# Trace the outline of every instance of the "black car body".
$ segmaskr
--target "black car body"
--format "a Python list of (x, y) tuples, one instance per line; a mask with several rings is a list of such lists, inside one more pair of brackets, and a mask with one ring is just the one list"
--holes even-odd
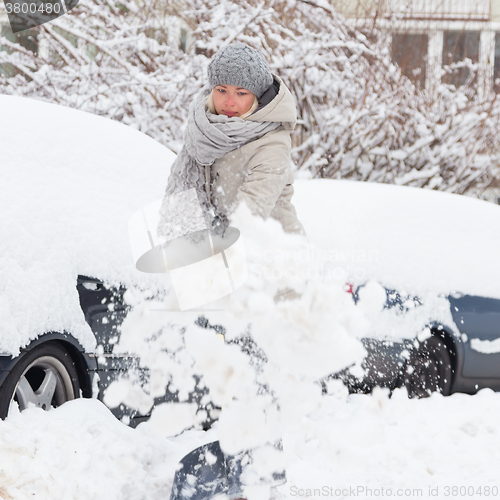
[[(342, 379), (352, 392), (368, 392), (379, 386), (393, 389), (406, 385), (411, 396), (425, 396), (436, 390), (445, 394), (460, 392), (472, 394), (485, 387), (500, 391), (500, 354), (494, 347), (478, 349), (477, 342), (493, 342), (500, 338), (500, 300), (470, 295), (445, 297), (449, 304), (453, 325), (429, 320), (426, 337), (413, 336), (398, 342), (371, 338), (361, 339), (368, 353), (363, 361), (364, 377), (356, 377), (347, 369), (333, 376)], [(95, 336), (97, 348), (94, 352), (86, 352), (70, 332), (45, 332), (23, 349), (18, 357), (0, 355), (0, 409), (3, 417), (7, 416), (11, 399), (17, 401), (21, 409), (25, 408), (23, 385), (27, 380), (31, 388), (24, 386), (25, 392), (31, 394), (32, 403), (43, 407), (48, 404), (42, 393), (48, 382), (48, 374), (55, 373), (55, 389), (51, 394), (50, 406), (57, 406), (67, 400), (78, 396), (104, 398), (105, 391), (112, 382), (130, 372), (140, 373), (143, 381), (147, 382), (148, 374), (137, 357), (114, 353), (114, 348), (120, 337), (120, 326), (130, 309), (124, 300), (125, 287), (107, 287), (100, 279), (79, 275), (76, 284), (83, 314)], [(148, 418), (149, 414), (143, 414), (122, 404), (110, 410), (119, 418), (133, 426)], [(386, 308), (398, 308), (403, 315), (408, 298), (388, 289)], [(178, 401), (178, 395), (167, 387), (164, 396), (155, 399), (155, 404)], [(223, 327), (210, 325), (199, 317), (200, 326), (213, 328), (217, 333), (223, 333)], [(195, 391), (189, 398), (201, 405), (202, 391)], [(419, 298), (412, 297), (413, 303), (420, 304)], [(352, 296), (357, 302), (357, 293)]]
[[(365, 375), (356, 377), (347, 369), (334, 376), (344, 381), (352, 392), (368, 392), (378, 386), (393, 389), (406, 386), (411, 396), (425, 396), (436, 390), (446, 395), (456, 392), (472, 394), (483, 388), (490, 388), (496, 391), (500, 390), (500, 347), (478, 348), (478, 342), (488, 343), (497, 341), (500, 337), (500, 300), (478, 296), (456, 294), (447, 296), (451, 315), (452, 323), (445, 323), (429, 319), (424, 336), (415, 336), (399, 341), (393, 341), (370, 338), (361, 339), (367, 352), (362, 365)], [(403, 297), (393, 290), (386, 290), (387, 296), (386, 308), (398, 308), (404, 316), (404, 304), (409, 297)], [(412, 302), (421, 305), (421, 300), (412, 296)], [(353, 299), (357, 301), (357, 293)]]
[[(0, 355), (0, 418), (6, 418), (11, 401), (15, 400), (22, 411), (30, 402), (45, 409), (58, 406), (68, 400), (78, 397), (95, 397), (104, 402), (106, 390), (112, 382), (132, 374), (146, 387), (148, 379), (148, 370), (141, 365), (139, 357), (113, 352), (120, 338), (120, 326), (131, 308), (124, 299), (125, 286), (108, 286), (97, 278), (79, 275), (76, 282), (82, 312), (95, 337), (97, 348), (91, 352), (86, 351), (70, 332), (45, 332), (23, 349), (18, 356)], [(133, 427), (150, 417), (150, 412), (142, 413), (136, 409), (121, 404), (110, 409), (115, 416)], [(204, 428), (209, 427), (216, 413), (210, 403), (201, 402), (207, 391), (197, 386), (189, 395), (188, 402), (195, 402), (200, 410), (206, 412), (206, 417), (201, 423)], [(178, 393), (166, 387), (164, 396), (154, 398), (154, 406), (166, 402), (179, 402)], [(203, 317), (199, 317), (196, 323), (205, 328), (211, 328), (217, 333), (221, 332), (221, 326), (212, 326)], [(51, 376), (55, 378), (55, 386), (51, 389), (46, 387)], [(50, 402), (43, 398), (43, 391), (50, 392)], [(24, 391), (31, 393), (31, 399), (23, 395), (23, 386), (27, 381)]]

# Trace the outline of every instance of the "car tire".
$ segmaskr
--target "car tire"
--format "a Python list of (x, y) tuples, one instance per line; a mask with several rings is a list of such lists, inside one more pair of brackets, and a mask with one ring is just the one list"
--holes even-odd
[(20, 412), (32, 403), (36, 406), (46, 410), (60, 406), (65, 402), (80, 397), (80, 386), (77, 372), (73, 360), (64, 348), (54, 343), (47, 343), (38, 346), (22, 355), (17, 363), (11, 371), (0, 388), (0, 418), (5, 419), (12, 409), (12, 405), (17, 404)]
[(407, 389), (409, 398), (417, 398), (428, 397), (434, 392), (438, 392), (444, 395), (449, 395), (451, 391), (452, 375), (451, 357), (447, 347), (443, 339), (437, 336), (432, 336), (419, 344), (411, 354), (405, 372), (405, 378), (404, 383)]

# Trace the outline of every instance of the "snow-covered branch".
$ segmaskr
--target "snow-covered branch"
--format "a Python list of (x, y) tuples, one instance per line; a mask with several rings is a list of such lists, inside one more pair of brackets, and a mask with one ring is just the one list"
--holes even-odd
[[(318, 0), (248, 0), (244, 2), (209, 0), (187, 0), (183, 2), (140, 0), (132, 3), (94, 0), (82, 0), (69, 14), (38, 29), (39, 54), (35, 54), (18, 44), (3, 39), (2, 63), (10, 63), (15, 75), (0, 77), (0, 92), (53, 101), (119, 120), (140, 130), (178, 152), (189, 104), (204, 83), (206, 66), (213, 53), (234, 40), (243, 41), (263, 51), (270, 62), (272, 70), (283, 78), (296, 99), (299, 121), (293, 136), (293, 159), (298, 168), (309, 170), (312, 176), (388, 182), (478, 195), (500, 171), (499, 105), (495, 95), (477, 93), (477, 66), (468, 60), (445, 67), (445, 73), (467, 70), (469, 76), (464, 86), (458, 89), (442, 83), (432, 95), (414, 86), (391, 60), (388, 39), (373, 25), (366, 34), (335, 12), (329, 3)], [(191, 46), (180, 48), (180, 26), (190, 29)]]

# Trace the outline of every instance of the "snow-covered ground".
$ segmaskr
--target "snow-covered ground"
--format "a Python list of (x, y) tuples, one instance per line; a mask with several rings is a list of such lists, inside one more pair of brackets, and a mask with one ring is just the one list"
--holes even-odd
[[(322, 407), (303, 419), (299, 429), (284, 436), (284, 447), (289, 450), (287, 471), (288, 482), (279, 489), (285, 498), (443, 498), (495, 498), (499, 496), (498, 464), (500, 459), (500, 432), (498, 421), (500, 394), (483, 389), (475, 396), (456, 394), (449, 397), (435, 395), (425, 400), (408, 400), (400, 390), (390, 399), (381, 391), (372, 396), (324, 397)], [(191, 449), (216, 438), (216, 432), (187, 431), (176, 438), (165, 438), (160, 429), (146, 423), (133, 430), (116, 420), (102, 404), (94, 400), (76, 400), (48, 413), (34, 408), (0, 423), (0, 498), (49, 500), (63, 498), (69, 500), (161, 500), (168, 498), (177, 461)]]
[[(378, 283), (435, 298), (439, 311), (439, 294), (461, 292), (500, 297), (498, 256), (500, 252), (500, 207), (472, 199), (409, 188), (322, 180), (298, 180), (294, 201), (310, 242), (282, 234), (275, 220), (259, 221), (242, 208), (231, 222), (242, 230), (251, 274), (244, 287), (204, 311), (209, 319), (225, 321), (227, 339), (236, 338), (248, 329), (269, 360), (258, 373), (239, 349), (195, 326), (190, 315), (151, 313), (149, 304), (131, 294), (136, 307), (124, 324), (120, 348), (137, 350), (153, 373), (150, 391), (159, 394), (169, 380), (185, 395), (192, 386), (192, 373), (202, 374), (215, 402), (223, 407), (219, 423), (208, 434), (189, 428), (197, 421), (188, 406), (156, 408), (150, 421), (133, 430), (123, 425), (97, 400), (79, 400), (47, 413), (33, 408), (0, 422), (0, 498), (167, 499), (178, 459), (197, 445), (217, 438), (229, 454), (252, 447), (257, 450), (255, 467), (265, 474), (286, 464), (288, 482), (279, 489), (286, 498), (333, 497), (472, 498), (498, 496), (499, 395), (485, 389), (475, 396), (456, 395), (415, 401), (398, 390), (390, 400), (382, 390), (371, 396), (348, 396), (342, 386), (331, 384), (329, 396), (322, 396), (316, 380), (361, 358), (360, 337), (371, 332), (373, 318), (385, 300)], [(78, 272), (109, 280), (160, 286), (164, 278), (144, 275), (135, 270), (128, 241), (127, 220), (137, 209), (161, 197), (173, 155), (154, 141), (122, 125), (84, 113), (24, 99), (0, 96), (3, 119), (0, 123), (1, 168), (0, 285), (1, 349), (13, 353), (41, 331), (66, 329), (73, 332), (88, 349), (93, 347), (93, 337), (80, 312), (74, 283)], [(345, 283), (370, 281), (359, 308), (344, 291)], [(297, 301), (276, 304), (272, 298), (277, 289), (292, 286), (302, 295)], [(248, 492), (250, 500), (266, 499), (265, 491), (255, 487)], [(282, 439), (285, 453), (279, 455), (266, 444)], [(171, 293), (162, 305), (168, 310), (172, 299)], [(137, 404), (147, 404), (144, 394), (137, 397)], [(259, 392), (256, 381), (270, 390)], [(168, 346), (174, 355), (161, 351)]]

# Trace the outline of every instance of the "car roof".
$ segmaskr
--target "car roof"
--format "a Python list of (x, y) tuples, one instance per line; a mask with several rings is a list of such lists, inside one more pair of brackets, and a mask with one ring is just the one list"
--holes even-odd
[(14, 352), (42, 331), (73, 331), (85, 347), (94, 341), (79, 309), (75, 281), (78, 274), (97, 276), (105, 280), (132, 283), (136, 280), (155, 281), (155, 277), (136, 271), (130, 250), (127, 224), (131, 215), (142, 206), (162, 196), (175, 153), (141, 132), (118, 122), (77, 110), (26, 98), (0, 95), (0, 148), (2, 156), (0, 170), (0, 206), (2, 217), (0, 228), (0, 310), (2, 325), (0, 348), (3, 352)]

